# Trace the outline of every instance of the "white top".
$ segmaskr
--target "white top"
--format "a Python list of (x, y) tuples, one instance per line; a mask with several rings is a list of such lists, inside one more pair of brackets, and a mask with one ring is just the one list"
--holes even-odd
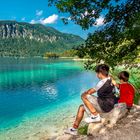
[(94, 88), (97, 92), (104, 84), (105, 84), (108, 79), (110, 79), (110, 77), (107, 77), (107, 78), (100, 80)]

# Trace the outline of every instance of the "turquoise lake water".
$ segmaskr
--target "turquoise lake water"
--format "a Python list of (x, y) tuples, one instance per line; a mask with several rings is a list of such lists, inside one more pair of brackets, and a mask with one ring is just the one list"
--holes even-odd
[(21, 139), (28, 139), (32, 136), (36, 136), (39, 140), (40, 135), (44, 135), (50, 131), (61, 129), (65, 125), (71, 125), (69, 121), (70, 120), (69, 116), (75, 115), (78, 107), (81, 103), (80, 94), (86, 90), (94, 86), (98, 80), (96, 77), (94, 72), (84, 70), (82, 62), (77, 62), (70, 60), (48, 60), (40, 58), (28, 59), (0, 58), (0, 139), (5, 140), (12, 139), (10, 140)]

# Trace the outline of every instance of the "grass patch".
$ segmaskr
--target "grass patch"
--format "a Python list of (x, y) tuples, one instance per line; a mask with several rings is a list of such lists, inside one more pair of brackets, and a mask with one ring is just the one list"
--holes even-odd
[(88, 125), (83, 126), (79, 127), (78, 132), (79, 134), (83, 135), (87, 135)]

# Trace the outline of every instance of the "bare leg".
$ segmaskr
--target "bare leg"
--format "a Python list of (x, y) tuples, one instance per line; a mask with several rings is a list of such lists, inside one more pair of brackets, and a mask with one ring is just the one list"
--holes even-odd
[(86, 96), (82, 96), (82, 99), (84, 103), (89, 110), (92, 114), (97, 115), (98, 113), (91, 102), (88, 100)]
[(77, 113), (76, 119), (73, 125), (73, 126), (76, 130), (79, 126), (79, 125), (83, 118), (85, 110), (83, 105), (80, 105)]

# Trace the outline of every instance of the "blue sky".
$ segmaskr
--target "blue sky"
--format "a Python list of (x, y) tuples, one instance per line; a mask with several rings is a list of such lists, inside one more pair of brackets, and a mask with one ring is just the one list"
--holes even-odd
[(103, 17), (100, 17), (98, 20), (98, 26), (94, 26), (88, 30), (82, 30), (81, 27), (71, 22), (67, 25), (66, 25), (62, 22), (61, 17), (65, 17), (66, 15), (67, 14), (58, 13), (57, 9), (54, 7), (48, 7), (48, 1), (46, 0), (0, 0), (0, 20), (12, 20), (28, 22), (33, 24), (36, 23), (40, 23), (45, 25), (46, 26), (51, 26), (62, 32), (70, 33), (78, 35), (84, 38), (86, 38), (88, 33), (93, 32), (99, 27), (102, 25)]

